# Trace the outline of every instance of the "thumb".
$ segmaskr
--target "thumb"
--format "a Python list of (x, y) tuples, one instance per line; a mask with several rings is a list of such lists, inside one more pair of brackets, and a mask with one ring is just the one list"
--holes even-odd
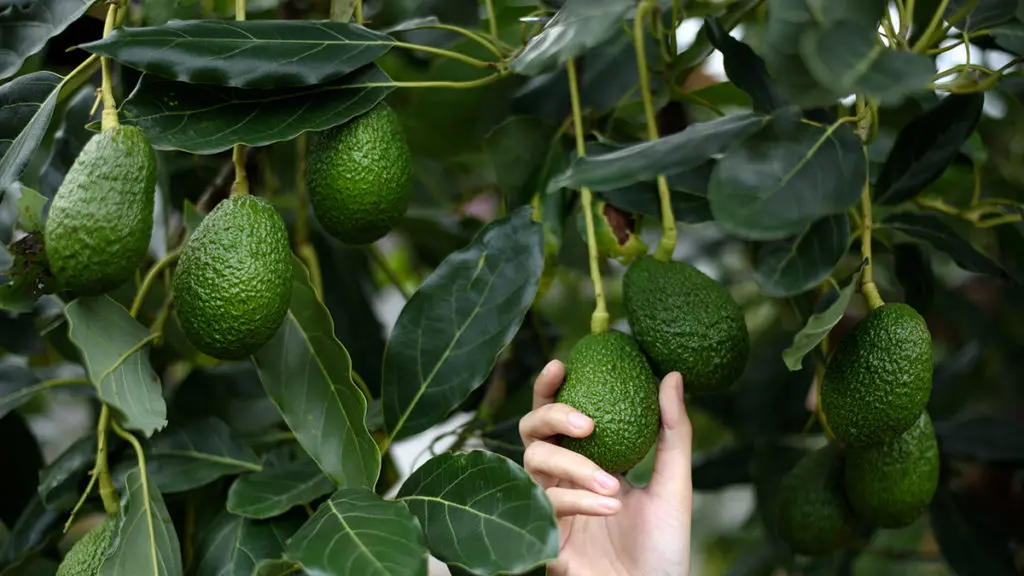
[(677, 372), (672, 372), (663, 379), (660, 386), (659, 399), (661, 415), (661, 427), (657, 443), (654, 467), (648, 489), (655, 497), (689, 511), (692, 507), (692, 483), (691, 474), (692, 452), (692, 427), (685, 408), (682, 376)]

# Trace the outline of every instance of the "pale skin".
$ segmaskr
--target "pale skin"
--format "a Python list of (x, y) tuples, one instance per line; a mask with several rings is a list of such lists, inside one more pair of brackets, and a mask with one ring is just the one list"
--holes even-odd
[(533, 479), (545, 490), (554, 507), (560, 529), (560, 554), (547, 568), (550, 576), (690, 576), (690, 534), (693, 494), (691, 477), (692, 429), (685, 409), (682, 377), (674, 372), (666, 376), (660, 384), (659, 399), (661, 418), (654, 469), (649, 485), (642, 489), (632, 488), (626, 480), (606, 473), (590, 460), (557, 445), (558, 436), (586, 437), (593, 431), (594, 421), (565, 404), (555, 403), (555, 397), (566, 373), (561, 362), (551, 361), (534, 383), (533, 410), (520, 421), (520, 433), (525, 447), (524, 466)]

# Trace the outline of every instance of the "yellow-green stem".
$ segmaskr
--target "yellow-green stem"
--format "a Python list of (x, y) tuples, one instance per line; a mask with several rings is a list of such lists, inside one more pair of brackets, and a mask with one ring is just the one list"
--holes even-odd
[(941, 1), (928, 26), (914, 45), (912, 50), (919, 53), (931, 47), (932, 42), (930, 38), (940, 26), (942, 22), (944, 13), (949, 4), (949, 0), (941, 0)]
[(505, 57), (493, 42), (485, 37), (472, 31), (457, 26), (440, 23), (428, 23), (408, 28), (411, 29), (435, 29), (448, 31), (459, 34), (478, 43), (500, 59)]
[(493, 39), (498, 39), (498, 31), (496, 15), (493, 3), (493, 0), (485, 0), (485, 4), (489, 25), (490, 34)]
[(358, 373), (353, 370), (351, 373), (353, 381), (361, 391), (366, 399), (367, 402), (371, 402), (374, 398), (372, 393), (365, 381)]
[(366, 247), (369, 255), (379, 269), (387, 276), (389, 280), (400, 292), (406, 300), (411, 298), (412, 294), (402, 281), (398, 274), (393, 268), (386, 258), (375, 245), (371, 244)]
[(360, 25), (364, 24), (363, 8), (363, 4), (362, 0), (355, 0), (355, 22)]
[(131, 317), (137, 317), (147, 295), (160, 273), (175, 262), (180, 255), (180, 249), (175, 249), (155, 264), (148, 272), (135, 296), (130, 312)]
[(873, 224), (872, 219), (872, 207), (869, 183), (865, 183), (861, 199), (862, 214), (861, 229), (861, 244), (862, 258), (866, 263), (861, 275), (861, 290), (871, 309), (879, 308), (884, 304), (873, 278), (872, 235)]
[[(103, 110), (101, 118), (101, 131), (107, 131), (113, 129), (119, 125), (116, 103), (113, 94), (113, 84), (108, 57), (101, 57), (101, 92), (103, 103)], [(114, 27), (119, 7), (119, 2), (110, 2), (105, 21), (103, 37), (108, 36)]]
[[(644, 41), (644, 19), (647, 15), (656, 5), (648, 0), (644, 0), (637, 9), (634, 24), (634, 34), (633, 39), (639, 76), (641, 93), (647, 126), (648, 140), (658, 140), (659, 135), (651, 91)], [(653, 255), (655, 259), (665, 262), (670, 261), (674, 253), (677, 240), (677, 233), (674, 215), (671, 204), (671, 195), (667, 180), (663, 175), (659, 175), (657, 180), (662, 221), (663, 234)]]
[(111, 420), (109, 408), (105, 403), (102, 407), (97, 427), (97, 453), (94, 474), (98, 476), (99, 490), (105, 510), (109, 516), (116, 516), (119, 507), (117, 493), (111, 478), (108, 465), (107, 432)]
[(487, 69), (493, 69), (497, 67), (497, 63), (484, 61), (456, 52), (440, 48), (403, 42), (395, 42), (391, 44), (394, 47), (423, 52), (432, 54), (448, 58), (465, 63), (478, 68)]
[[(141, 484), (143, 501), (150, 502), (150, 496), (149, 483), (145, 457), (143, 449), (140, 443), (134, 436), (123, 429), (112, 418), (111, 425), (115, 433), (131, 444), (135, 452), (138, 464)], [(153, 517), (153, 506), (144, 506), (147, 522), (152, 526), (161, 519)], [(154, 574), (161, 572), (157, 557), (154, 553), (151, 557), (152, 563), (150, 568)]]
[[(584, 186), (581, 191), (581, 201), (587, 237), (589, 268), (595, 295), (595, 307), (591, 319), (591, 333), (596, 334), (608, 331), (610, 322), (599, 265), (599, 258), (592, 207), (593, 203), (592, 190)], [(583, 158), (586, 154), (581, 108), (576, 68), (574, 59), (568, 59), (567, 68), (576, 146), (578, 156)]]
[(246, 169), (246, 157), (245, 146), (241, 144), (236, 144), (233, 148), (232, 158), (235, 174), (235, 179), (230, 193), (232, 196), (249, 194), (249, 184)]

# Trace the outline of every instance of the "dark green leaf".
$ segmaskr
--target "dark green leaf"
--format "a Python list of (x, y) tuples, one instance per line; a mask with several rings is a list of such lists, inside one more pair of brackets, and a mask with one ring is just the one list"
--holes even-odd
[(38, 494), (48, 509), (55, 510), (66, 510), (71, 508), (80, 496), (79, 489), (79, 484), (94, 464), (97, 446), (95, 435), (88, 435), (78, 440), (67, 449), (52, 463), (40, 472)]
[(706, 18), (704, 28), (713, 46), (722, 53), (724, 60), (724, 68), (729, 79), (739, 88), (750, 95), (755, 111), (767, 114), (786, 106), (785, 100), (775, 91), (763, 60), (747, 45), (731, 37), (716, 18)]
[(803, 358), (825, 339), (834, 326), (842, 319), (851, 300), (859, 285), (861, 268), (853, 276), (848, 284), (839, 293), (838, 298), (823, 311), (811, 316), (804, 327), (795, 335), (792, 346), (784, 351), (782, 357), (790, 371), (799, 371), (803, 366)]
[[(674, 72), (682, 72), (690, 70), (704, 62), (714, 49), (709, 38), (707, 22), (698, 32), (690, 46), (673, 60), (672, 67)], [(739, 0), (728, 5), (727, 9), (718, 16), (717, 20), (724, 30), (730, 30), (740, 23), (748, 12), (761, 4), (763, 0)]]
[(498, 186), (506, 200), (509, 210), (529, 203), (537, 187), (536, 177), (550, 150), (554, 128), (547, 123), (534, 117), (516, 116), (509, 119), (497, 127), (486, 137), (485, 146)]
[(19, 183), (11, 185), (10, 192), (15, 198), (15, 202), (19, 215), (18, 224), (27, 233), (43, 232), (43, 213), (46, 205), (47, 199), (34, 190)]
[(482, 451), (458, 454), (445, 453), (431, 459), (413, 473), (399, 490), (398, 496), (421, 521), (431, 553), (442, 561), (459, 565), (476, 574), (521, 573), (554, 559), (558, 555), (559, 535), (552, 507), (541, 487), (532, 481), (524, 470), (503, 456)]
[(120, 423), (126, 428), (139, 431), (148, 437), (166, 425), (166, 407), (160, 382), (149, 361), (149, 351), (146, 346), (138, 346), (149, 336), (146, 329), (128, 314), (126, 310), (107, 296), (78, 298), (68, 305), (65, 312), (69, 326), (69, 336), (82, 353), (85, 366), (101, 400), (112, 408)]
[(965, 420), (943, 421), (935, 423), (935, 431), (940, 443), (941, 451), (943, 455), (990, 463), (1011, 464), (1024, 464), (1024, 424), (1010, 420), (1001, 420), (985, 417)]
[(124, 121), (143, 128), (155, 149), (175, 149), (198, 154), (214, 154), (238, 144), (258, 146), (291, 139), (303, 132), (323, 130), (343, 123), (371, 109), (394, 88), (390, 80), (376, 65), (369, 65), (329, 83), (318, 86), (261, 90), (187, 84), (146, 74), (123, 105)]
[(173, 523), (158, 488), (135, 468), (128, 473), (122, 492), (119, 512), (117, 516), (113, 547), (105, 558), (97, 576), (179, 576), (183, 575), (179, 542)]
[(1002, 267), (960, 235), (940, 217), (932, 214), (908, 213), (896, 213), (883, 220), (883, 225), (928, 243), (938, 250), (947, 253), (963, 270), (1005, 278), (1010, 277)]
[(43, 548), (51, 538), (55, 538), (59, 533), (59, 527), (63, 514), (57, 511), (46, 508), (37, 495), (28, 501), (18, 519), (9, 529), (0, 552), (0, 566), (5, 566), (21, 560), (30, 554)]
[(953, 493), (947, 486), (940, 485), (929, 507), (929, 517), (933, 533), (945, 560), (958, 576), (1008, 576), (1019, 573), (1015, 568), (1008, 535), (1002, 534), (998, 524), (984, 514), (984, 509), (970, 502), (969, 498)]
[(752, 113), (741, 113), (706, 122), (695, 124), (680, 132), (651, 141), (633, 145), (607, 154), (577, 158), (569, 169), (555, 177), (548, 185), (549, 192), (564, 188), (578, 189), (586, 185), (597, 192), (619, 189), (638, 182), (652, 182), (660, 175), (670, 176), (696, 167), (716, 155), (726, 151), (767, 124), (772, 118)]
[(636, 5), (630, 0), (568, 0), (537, 36), (532, 38), (511, 65), (512, 70), (518, 74), (534, 76), (558, 69), (569, 60), (600, 44), (610, 37), (622, 24), (627, 14)]
[(945, 18), (949, 19), (962, 9), (974, 4), (973, 8), (966, 17), (956, 22), (956, 28), (969, 32), (985, 29), (1004, 22), (1014, 17), (1018, 7), (1018, 0), (950, 0), (945, 13)]
[(90, 120), (90, 112), (95, 100), (97, 86), (86, 84), (70, 100), (66, 108), (61, 125), (55, 134), (50, 150), (50, 154), (39, 174), (39, 192), (48, 199), (53, 197), (78, 154), (94, 133), (86, 128)]
[(0, 419), (0, 436), (3, 440), (3, 450), (0, 450), (0, 470), (4, 471), (0, 478), (0, 494), (4, 494), (0, 501), (0, 523), (8, 525), (14, 524), (29, 504), (37, 495), (39, 473), (43, 466), (43, 456), (38, 442), (26, 419), (21, 413), (13, 412)]
[(1024, 22), (1013, 21), (995, 27), (992, 31), (992, 35), (998, 45), (1004, 49), (1019, 56), (1024, 56)]
[(310, 573), (327, 576), (345, 576), (357, 574), (368, 576), (426, 576), (428, 555), (419, 523), (403, 503), (383, 500), (372, 491), (364, 488), (343, 488), (331, 496), (288, 542), (286, 558), (301, 563)]
[(258, 563), (251, 576), (302, 576), (307, 574), (299, 564), (291, 561), (278, 559), (279, 560), (263, 560)]
[(18, 363), (11, 362), (6, 358), (0, 361), (0, 419), (14, 410), (28, 402), (38, 393), (44, 391), (48, 386), (39, 384), (39, 380), (29, 368)]
[(754, 270), (755, 278), (763, 293), (775, 297), (788, 297), (804, 292), (819, 284), (828, 277), (846, 252), (850, 241), (849, 221), (845, 213), (824, 218), (811, 224), (798, 236), (781, 241), (761, 245), (756, 253)]
[(308, 458), (303, 458), (279, 467), (267, 468), (257, 473), (244, 475), (235, 480), (228, 493), (227, 508), (230, 512), (247, 517), (260, 519), (273, 517), (281, 514), (295, 506), (308, 503), (332, 491), (334, 486), (330, 479), (326, 477), (314, 461)]
[[(20, 177), (44, 137), (55, 109), (59, 92), (58, 88), (62, 80), (60, 76), (51, 72), (36, 72), (15, 79), (0, 87), (0, 160), (0, 199), (5, 190)], [(37, 0), (36, 6), (44, 5), (44, 0)], [(15, 12), (20, 9), (12, 8)]]
[(346, 487), (373, 487), (379, 473), (380, 459), (376, 444), (365, 427), (366, 400), (352, 380), (350, 355), (334, 335), (333, 322), (328, 312), (311, 287), (308, 274), (296, 257), (293, 261), (294, 279), (289, 311), (275, 337), (253, 356), (266, 392), (278, 408), (299, 442), (336, 485)]
[(59, 34), (70, 24), (82, 16), (92, 4), (94, 0), (35, 0), (34, 1), (0, 10), (0, 79), (9, 77), (18, 71), (27, 58), (42, 49), (49, 39)]
[(177, 424), (214, 417), (224, 421), (237, 435), (256, 435), (282, 421), (280, 412), (267, 396), (261, 384), (255, 368), (249, 362), (233, 362), (207, 367), (195, 367), (175, 392), (169, 408), (169, 420)]
[(802, 56), (811, 74), (823, 86), (831, 90), (839, 97), (852, 93), (865, 94), (876, 98), (884, 104), (898, 104), (909, 95), (927, 90), (931, 83), (936, 68), (930, 57), (901, 50), (891, 50), (877, 43), (877, 28), (851, 21), (839, 21), (826, 28), (813, 30), (803, 36), (800, 47)]
[(981, 117), (985, 95), (979, 94), (950, 95), (909, 122), (899, 133), (876, 181), (874, 194), (876, 201), (882, 204), (898, 204), (915, 196), (930, 184), (938, 179), (952, 162), (973, 131)]
[(515, 335), (536, 294), (543, 265), (544, 240), (541, 225), (531, 220), (531, 209), (524, 206), (505, 218), (485, 226), (469, 246), (449, 256), (408, 301), (397, 320), (389, 341), (384, 361), (383, 402), (385, 422), (393, 440), (418, 433), (434, 425), (461, 403), (470, 393), (484, 382), (497, 357)]
[(175, 423), (165, 430), (153, 437), (148, 452), (147, 468), (151, 482), (155, 483), (165, 493), (182, 492), (205, 485), (220, 477), (245, 472), (259, 471), (261, 467), (257, 455), (249, 448), (238, 444), (232, 437), (230, 428), (222, 421), (212, 417), (179, 425)]
[(88, 51), (108, 57), (145, 72), (181, 82), (262, 89), (315, 85), (334, 80), (374, 61), (388, 51), (394, 41), (390, 37), (362, 26), (339, 21), (273, 20), (226, 21), (222, 20), (173, 20), (163, 26), (116, 29), (106, 38), (79, 46)]
[(862, 146), (849, 125), (845, 124), (824, 128), (813, 126), (789, 115), (779, 115), (760, 131), (739, 144), (717, 163), (710, 180), (708, 195), (715, 219), (725, 230), (741, 237), (758, 240), (773, 240), (799, 234), (810, 224), (824, 217), (843, 213), (860, 197), (866, 178), (867, 162)]
[(261, 561), (271, 559), (279, 559), (284, 551), (286, 541), (301, 526), (301, 522), (293, 519), (279, 519), (271, 521), (256, 521), (231, 514), (224, 511), (200, 533), (196, 549), (194, 576), (251, 576)]
[(930, 309), (935, 295), (935, 275), (927, 256), (917, 243), (900, 243), (893, 246), (894, 260), (894, 266), (897, 278), (904, 291), (905, 301), (922, 315)]

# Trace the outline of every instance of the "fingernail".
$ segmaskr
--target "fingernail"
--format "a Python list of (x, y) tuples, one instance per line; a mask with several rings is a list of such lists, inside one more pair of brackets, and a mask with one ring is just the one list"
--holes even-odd
[(578, 429), (582, 429), (586, 428), (589, 423), (590, 419), (586, 416), (581, 413), (577, 412), (571, 412), (568, 417), (568, 421), (571, 427)]
[(608, 489), (612, 489), (616, 487), (617, 481), (613, 476), (602, 470), (600, 470), (595, 473), (595, 477), (598, 484), (603, 488)]
[(543, 376), (547, 376), (552, 372), (554, 363), (555, 361), (552, 360), (547, 363), (542, 370), (541, 375)]
[(604, 497), (599, 500), (598, 506), (605, 511), (610, 512), (614, 512), (618, 510), (620, 506), (619, 500), (612, 498)]

